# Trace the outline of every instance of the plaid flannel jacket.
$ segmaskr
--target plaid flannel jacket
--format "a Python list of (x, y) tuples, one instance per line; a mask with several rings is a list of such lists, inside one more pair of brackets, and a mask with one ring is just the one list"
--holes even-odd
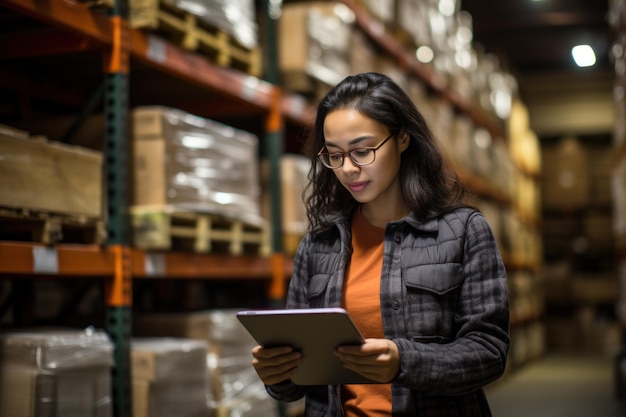
[[(492, 231), (482, 214), (471, 209), (463, 208), (422, 222), (412, 215), (388, 224), (385, 233), (383, 268), (381, 279), (381, 306), (385, 336), (396, 343), (400, 352), (400, 372), (392, 383), (392, 416), (449, 417), (483, 417), (491, 415), (482, 387), (500, 377), (504, 371), (509, 344), (509, 311), (506, 272)], [(286, 308), (332, 307), (341, 306), (343, 277), (351, 254), (351, 235), (350, 218), (337, 218), (333, 229), (319, 233), (313, 232), (306, 235), (297, 250)], [(279, 400), (294, 401), (306, 395), (305, 416), (310, 417), (340, 417), (342, 410), (339, 386), (304, 387), (286, 381), (266, 388), (269, 394)]]

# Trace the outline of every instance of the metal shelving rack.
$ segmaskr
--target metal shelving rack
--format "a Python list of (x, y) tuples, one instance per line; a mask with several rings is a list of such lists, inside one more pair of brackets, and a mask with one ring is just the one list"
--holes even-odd
[[(280, 207), (280, 176), (278, 160), (284, 146), (284, 132), (287, 125), (299, 127), (311, 126), (314, 113), (305, 98), (283, 92), (279, 87), (275, 43), (275, 20), (268, 13), (270, 1), (264, 0), (262, 13), (266, 34), (266, 81), (235, 70), (221, 67), (194, 53), (185, 51), (157, 37), (130, 28), (126, 19), (126, 0), (118, 0), (111, 16), (94, 13), (80, 2), (23, 0), (0, 0), (0, 5), (58, 30), (46, 38), (36, 34), (22, 33), (0, 53), (0, 57), (28, 57), (65, 52), (88, 51), (102, 51), (103, 86), (96, 90), (77, 122), (87, 117), (91, 108), (100, 100), (104, 99), (106, 131), (105, 155), (107, 170), (107, 224), (108, 240), (106, 246), (61, 244), (53, 247), (28, 243), (0, 242), (0, 277), (9, 277), (14, 280), (51, 277), (73, 279), (84, 277), (103, 278), (106, 291), (107, 329), (115, 343), (116, 366), (113, 377), (114, 411), (116, 417), (131, 416), (129, 355), (132, 303), (132, 283), (134, 279), (169, 278), (219, 279), (234, 278), (269, 280), (267, 298), (277, 303), (285, 297), (286, 283), (293, 262), (282, 254), (280, 210), (272, 209), (272, 255), (268, 257), (180, 253), (150, 253), (132, 248), (128, 234), (127, 197), (128, 172), (127, 168), (129, 87), (132, 62), (186, 83), (222, 99), (215, 110), (218, 114), (231, 115), (246, 112), (261, 118), (263, 124), (265, 152), (270, 160), (270, 188), (273, 208)], [(447, 87), (444, 81), (428, 67), (421, 64), (390, 35), (380, 31), (379, 25), (353, 0), (343, 0), (345, 4), (354, 11), (358, 27), (409, 73), (423, 80), (432, 90), (446, 99), (460, 112), (468, 115), (476, 125), (486, 127), (496, 139), (504, 136), (503, 127)], [(466, 173), (462, 179), (479, 194), (508, 207), (511, 203), (479, 178)], [(520, 265), (524, 269), (534, 266)]]
[[(83, 3), (52, 1), (42, 3), (29, 0), (2, 0), (0, 4), (24, 15), (59, 29), (53, 37), (44, 38), (22, 34), (18, 37), (15, 49), (2, 51), (5, 56), (22, 56), (25, 46), (29, 57), (54, 52), (101, 49), (103, 60), (103, 87), (97, 90), (83, 112), (77, 119), (77, 123), (86, 118), (98, 100), (104, 99), (106, 131), (105, 148), (107, 195), (107, 241), (105, 246), (60, 244), (50, 247), (39, 244), (8, 242), (0, 242), (0, 275), (14, 280), (27, 279), (100, 277), (104, 280), (107, 330), (114, 344), (115, 366), (112, 377), (113, 409), (115, 417), (129, 417), (133, 413), (130, 385), (130, 347), (133, 279), (164, 278), (224, 279), (233, 278), (270, 280), (268, 298), (276, 302), (285, 297), (285, 280), (290, 276), (292, 262), (282, 255), (280, 243), (274, 244), (269, 258), (248, 255), (236, 256), (183, 253), (149, 253), (131, 248), (128, 221), (128, 179), (127, 157), (129, 146), (128, 116), (129, 112), (129, 66), (132, 58), (157, 71), (162, 72), (228, 99), (231, 110), (240, 106), (264, 114), (267, 151), (273, 164), (277, 164), (282, 146), (283, 113), (293, 123), (304, 125), (308, 123), (308, 110), (302, 98), (282, 96), (276, 85), (227, 68), (222, 68), (195, 54), (187, 52), (157, 38), (128, 28), (126, 0), (118, 0), (110, 16), (92, 13)], [(280, 221), (274, 221), (272, 233), (275, 242), (280, 242)], [(279, 184), (278, 169), (273, 168), (271, 184)], [(273, 205), (280, 201), (280, 196), (273, 196)], [(272, 193), (281, 188), (276, 185), (272, 185)]]

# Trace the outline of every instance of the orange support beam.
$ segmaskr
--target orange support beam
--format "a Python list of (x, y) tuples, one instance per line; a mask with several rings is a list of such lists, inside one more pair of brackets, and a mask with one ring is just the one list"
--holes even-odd
[(109, 74), (129, 74), (129, 48), (130, 42), (129, 25), (126, 20), (119, 16), (111, 16), (112, 30), (112, 44), (110, 50), (105, 52), (105, 59), (104, 63), (105, 67), (105, 72)]
[(271, 300), (283, 300), (286, 296), (285, 267), (285, 256), (281, 253), (274, 253), (271, 255), (272, 271), (272, 277), (269, 291), (269, 295)]
[(132, 252), (130, 248), (122, 245), (113, 245), (108, 249), (114, 254), (114, 272), (113, 279), (107, 283), (106, 290), (106, 302), (108, 307), (128, 307), (132, 305)]

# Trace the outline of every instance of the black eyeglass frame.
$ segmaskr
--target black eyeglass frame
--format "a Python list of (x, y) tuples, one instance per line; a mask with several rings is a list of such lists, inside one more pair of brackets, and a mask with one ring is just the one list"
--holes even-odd
[[(375, 162), (376, 156), (376, 151), (380, 149), (386, 142), (394, 136), (396, 132), (391, 132), (381, 143), (374, 147), (368, 147), (356, 148), (350, 151), (346, 152), (322, 152), (326, 147), (324, 146), (317, 154), (318, 158), (322, 164), (327, 168), (332, 169), (336, 169), (340, 168), (344, 165), (345, 157), (349, 155), (351, 162), (357, 166), (365, 166), (370, 165)], [(374, 156), (371, 162), (365, 163), (358, 163), (352, 155), (353, 152), (364, 151), (366, 150), (369, 151), (373, 151)], [(326, 164), (323, 158), (325, 156), (329, 156), (331, 155), (341, 155), (342, 157), (341, 163), (338, 167), (333, 167)]]

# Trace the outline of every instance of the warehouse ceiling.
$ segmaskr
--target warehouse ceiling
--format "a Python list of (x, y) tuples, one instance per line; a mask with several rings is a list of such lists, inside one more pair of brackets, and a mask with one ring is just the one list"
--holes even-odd
[[(469, 12), (473, 17), (474, 39), (475, 45), (482, 45), (485, 51), (497, 54), (500, 58), (501, 65), (517, 77), (521, 94), (537, 90), (537, 81), (543, 79), (558, 80), (563, 83), (563, 88), (572, 91), (594, 82), (604, 86), (610, 84), (614, 74), (610, 57), (612, 35), (608, 20), (608, 0), (461, 0), (461, 8)], [(594, 48), (597, 56), (597, 65), (587, 68), (578, 68), (571, 57), (571, 48), (578, 44), (588, 44)]]

